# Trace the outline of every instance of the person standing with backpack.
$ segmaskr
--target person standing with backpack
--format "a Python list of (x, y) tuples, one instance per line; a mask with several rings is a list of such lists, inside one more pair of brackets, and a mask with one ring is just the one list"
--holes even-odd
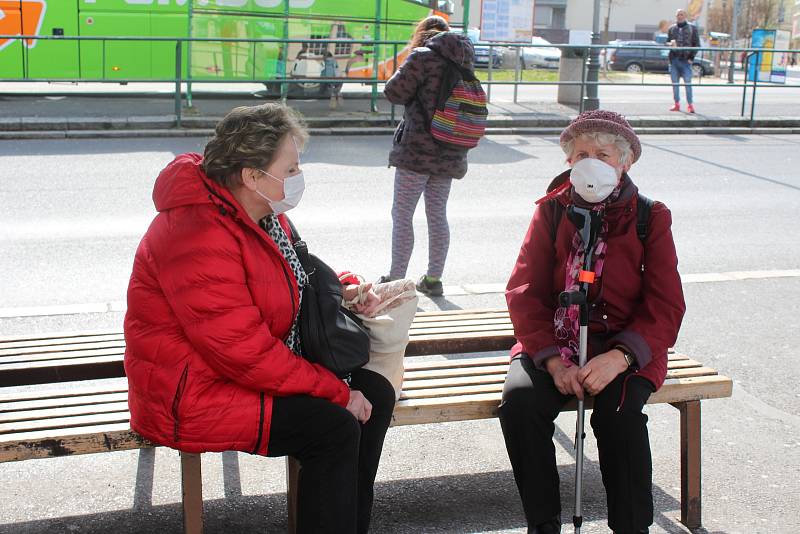
[(441, 296), (443, 292), (441, 279), (449, 246), (450, 235), (446, 211), (452, 180), (462, 178), (467, 172), (467, 147), (438, 141), (431, 133), (431, 122), (437, 110), (437, 104), (443, 91), (449, 94), (455, 81), (451, 73), (456, 69), (473, 78), (474, 49), (468, 38), (460, 33), (451, 32), (448, 23), (440, 16), (431, 16), (419, 22), (410, 43), (411, 53), (386, 84), (384, 94), (391, 103), (405, 106), (404, 116), (394, 135), (393, 146), (389, 156), (389, 165), (396, 167), (392, 212), (392, 260), (389, 274), (380, 278), (382, 282), (404, 278), (414, 246), (413, 218), (420, 196), (424, 194), (428, 230), (429, 260), (426, 274), (421, 277), (416, 287), (419, 291), (430, 296)]
[[(580, 113), (561, 134), (560, 143), (571, 168), (557, 176), (539, 202), (505, 291), (516, 340), (499, 410), (499, 418), (530, 533), (559, 533), (561, 528), (559, 478), (553, 442), (554, 420), (570, 398), (594, 397), (591, 425), (596, 438), (603, 484), (606, 490), (609, 528), (616, 534), (646, 533), (653, 520), (652, 463), (646, 415), (641, 411), (651, 394), (662, 386), (667, 372), (667, 351), (676, 340), (685, 310), (669, 211), (661, 202), (651, 202), (639, 193), (628, 172), (641, 155), (641, 143), (623, 116), (603, 109)], [(577, 289), (579, 282), (589, 282), (588, 364), (577, 366), (579, 341), (578, 306), (560, 307), (558, 299), (560, 292)], [(593, 253), (593, 273), (583, 273), (585, 245), (569, 215), (572, 206), (603, 213)]]

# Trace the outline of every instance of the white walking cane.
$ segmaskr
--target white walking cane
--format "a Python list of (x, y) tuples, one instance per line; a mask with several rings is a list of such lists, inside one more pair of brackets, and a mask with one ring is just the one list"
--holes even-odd
[[(579, 286), (578, 291), (564, 291), (559, 296), (559, 305), (565, 308), (572, 305), (579, 305), (579, 366), (583, 367), (587, 361), (589, 307), (587, 298), (589, 287), (594, 281), (595, 274), (592, 270), (593, 255), (597, 237), (602, 223), (603, 210), (597, 211), (573, 206), (568, 206), (567, 215), (578, 229), (580, 237), (584, 245), (584, 263), (578, 278)], [(575, 442), (576, 454), (575, 495), (575, 503), (573, 519), (574, 533), (580, 534), (582, 523), (582, 479), (584, 452), (585, 426), (585, 409), (583, 400), (578, 400)]]

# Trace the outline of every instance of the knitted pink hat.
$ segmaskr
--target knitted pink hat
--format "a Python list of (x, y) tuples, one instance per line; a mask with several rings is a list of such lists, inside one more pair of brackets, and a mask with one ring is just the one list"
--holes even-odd
[(624, 117), (617, 113), (605, 110), (590, 110), (580, 114), (565, 128), (560, 137), (560, 144), (564, 144), (584, 133), (603, 132), (619, 135), (628, 141), (632, 149), (633, 155), (632, 163), (636, 162), (641, 154), (641, 146), (637, 135)]

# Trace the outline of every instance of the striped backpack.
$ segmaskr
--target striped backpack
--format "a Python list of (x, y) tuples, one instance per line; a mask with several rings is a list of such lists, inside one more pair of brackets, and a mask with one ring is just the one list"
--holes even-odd
[[(440, 55), (447, 63), (447, 69), (443, 77), (433, 116), (428, 119), (429, 131), (434, 139), (444, 146), (467, 149), (474, 148), (485, 134), (488, 112), (486, 94), (473, 72)], [(420, 101), (420, 106), (427, 118), (426, 106)]]

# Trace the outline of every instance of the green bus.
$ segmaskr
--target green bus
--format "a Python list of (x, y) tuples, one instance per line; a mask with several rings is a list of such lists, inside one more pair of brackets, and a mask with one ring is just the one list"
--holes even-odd
[[(387, 79), (409, 51), (403, 46), (375, 46), (349, 41), (377, 40), (386, 41), (408, 41), (417, 21), (434, 13), (448, 16), (452, 11), (452, 0), (0, 0), (0, 35), (34, 35), (111, 37), (266, 38), (304, 40), (289, 44), (285, 51), (282, 43), (194, 41), (183, 45), (183, 79), (190, 71), (192, 81), (236, 80), (266, 81), (279, 79), (320, 77), (326, 52), (330, 52), (337, 61), (340, 75), (355, 78), (372, 78), (376, 53), (378, 60), (378, 79)], [(122, 41), (39, 39), (0, 39), (0, 79), (144, 81), (167, 81), (175, 78), (176, 44), (169, 41)]]

